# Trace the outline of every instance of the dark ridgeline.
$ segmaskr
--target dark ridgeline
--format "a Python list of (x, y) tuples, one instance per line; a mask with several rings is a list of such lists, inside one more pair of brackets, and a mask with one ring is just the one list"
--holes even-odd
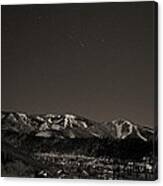
[[(121, 119), (110, 122), (104, 122), (100, 123), (72, 114), (53, 114), (31, 115), (15, 112), (2, 112), (2, 176), (50, 177), (73, 178), (121, 179), (128, 179), (153, 180), (157, 178), (157, 157), (153, 157), (154, 153), (155, 150), (156, 136), (153, 129), (139, 125), (127, 120)], [(11, 166), (11, 172), (8, 170), (8, 166)], [(22, 165), (19, 165), (20, 161)], [(21, 169), (23, 166), (23, 172)]]

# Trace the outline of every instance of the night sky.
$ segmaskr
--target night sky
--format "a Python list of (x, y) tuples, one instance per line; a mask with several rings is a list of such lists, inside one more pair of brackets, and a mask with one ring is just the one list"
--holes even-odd
[(29, 113), (74, 113), (99, 121), (110, 121), (114, 119), (122, 117), (147, 126), (153, 126), (154, 120), (154, 52), (153, 47), (154, 35), (153, 2), (144, 3), (114, 3), (92, 4), (32, 5), (2, 6), (2, 110), (17, 111), (21, 111)]

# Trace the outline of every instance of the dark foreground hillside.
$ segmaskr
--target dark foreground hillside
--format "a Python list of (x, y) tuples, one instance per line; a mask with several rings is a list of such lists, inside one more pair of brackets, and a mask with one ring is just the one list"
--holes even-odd
[(98, 123), (76, 115), (68, 114), (29, 115), (22, 113), (6, 112), (2, 112), (2, 164), (1, 173), (3, 177), (38, 177), (61, 178), (74, 178), (97, 179), (123, 179), (146, 180), (153, 180), (157, 179), (157, 136), (154, 130), (147, 127), (143, 127), (128, 120), (115, 120), (111, 122), (104, 122)]

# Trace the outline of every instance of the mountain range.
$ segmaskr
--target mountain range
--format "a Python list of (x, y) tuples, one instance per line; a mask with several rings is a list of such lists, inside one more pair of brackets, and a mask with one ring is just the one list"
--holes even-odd
[(124, 119), (119, 119), (111, 121), (102, 122), (98, 122), (73, 114), (65, 113), (67, 114), (29, 114), (18, 112), (6, 112), (2, 111), (1, 115), (2, 125), (1, 129), (2, 131), (2, 141), (11, 145), (29, 152), (47, 152), (64, 153), (83, 154), (93, 156), (111, 156), (123, 158), (138, 158), (149, 154), (153, 154), (153, 151), (156, 151), (155, 145), (157, 140), (156, 137), (155, 130), (149, 127), (146, 127), (128, 120)]

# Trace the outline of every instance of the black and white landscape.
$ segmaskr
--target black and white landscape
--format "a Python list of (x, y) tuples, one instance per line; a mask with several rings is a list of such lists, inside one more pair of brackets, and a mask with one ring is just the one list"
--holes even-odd
[(2, 163), (1, 172), (3, 177), (27, 177), (101, 179), (144, 180), (157, 180), (157, 117), (157, 9), (157, 5), (154, 1), (142, 2), (88, 3), (12, 5), (5, 5), (1, 6), (2, 20), (1, 42), (2, 50), (2, 68), (1, 119)]
[(109, 122), (103, 122), (99, 123), (73, 114), (52, 114), (32, 115), (16, 112), (2, 112), (2, 176), (42, 177), (66, 178), (111, 179), (126, 179), (149, 180), (154, 180), (157, 176), (157, 160), (154, 154), (157, 153), (156, 144), (157, 139), (153, 129), (139, 125), (124, 119), (120, 119)]

